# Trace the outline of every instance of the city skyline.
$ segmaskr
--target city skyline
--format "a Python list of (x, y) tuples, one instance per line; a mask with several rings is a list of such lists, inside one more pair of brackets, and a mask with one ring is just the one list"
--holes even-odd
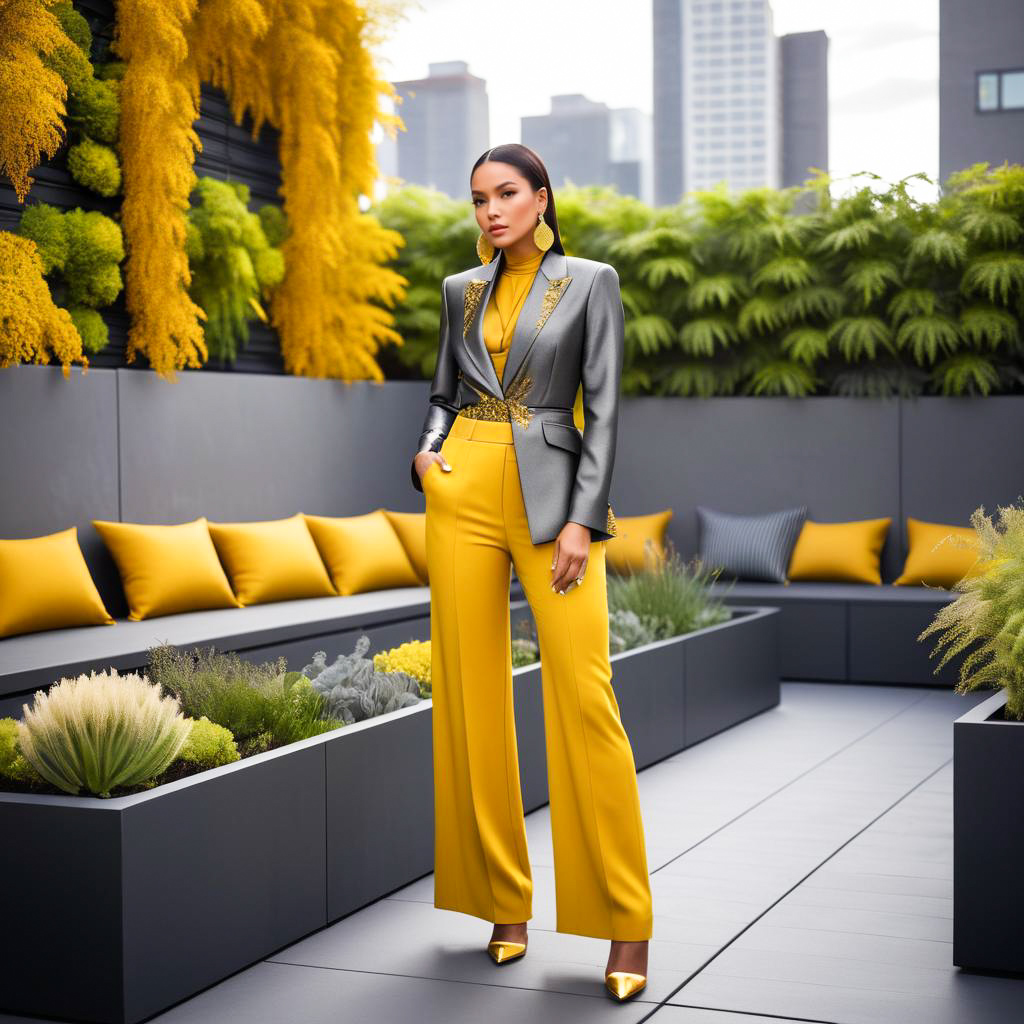
[[(486, 80), (490, 112), (490, 145), (521, 139), (520, 118), (549, 113), (551, 95), (578, 93), (613, 107), (633, 107), (652, 114), (651, 3), (620, 4), (604, 0), (565, 0), (557, 5), (521, 4), (518, 18), (508, 18), (509, 7), (465, 0), (424, 0), (411, 6), (378, 51), (382, 74), (390, 80), (424, 77), (430, 61), (466, 60), (472, 73)], [(866, 179), (842, 180), (856, 171), (868, 170), (891, 182), (920, 171), (935, 179), (938, 175), (938, 0), (906, 0), (893, 18), (891, 4), (866, 0), (854, 9), (843, 3), (807, 0), (772, 0), (774, 34), (822, 30), (829, 36), (829, 156), (839, 194), (860, 186)], [(934, 198), (935, 189), (924, 182), (914, 182), (911, 191), (922, 200)], [(560, 46), (557, 60), (546, 56), (559, 41), (576, 35), (578, 46)], [(504, 17), (489, 35), (489, 12)], [(543, 19), (542, 28), (528, 15), (535, 9)], [(632, 66), (627, 72), (615, 65), (626, 58)], [(519, 73), (525, 56), (530, 74)]]

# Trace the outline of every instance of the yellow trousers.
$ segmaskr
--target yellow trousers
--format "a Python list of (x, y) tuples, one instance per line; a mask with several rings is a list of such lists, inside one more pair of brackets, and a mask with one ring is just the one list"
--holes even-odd
[(616, 940), (646, 940), (652, 935), (652, 901), (634, 758), (611, 683), (604, 541), (592, 542), (583, 582), (560, 595), (551, 589), (554, 542), (533, 545), (529, 534), (510, 423), (458, 416), (440, 449), (452, 471), (431, 464), (422, 480), (426, 504), (426, 546), (432, 606), (431, 620), (435, 818), (435, 906), (468, 914), (496, 923), (517, 923), (531, 919), (533, 886), (524, 824), (513, 705), (509, 596), (510, 570), (513, 564), (534, 616), (539, 642), (556, 893), (557, 931)]

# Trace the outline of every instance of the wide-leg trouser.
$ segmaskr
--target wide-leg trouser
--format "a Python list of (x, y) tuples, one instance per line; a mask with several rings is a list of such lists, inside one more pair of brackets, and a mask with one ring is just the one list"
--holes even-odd
[(510, 423), (457, 417), (440, 450), (453, 470), (431, 465), (422, 480), (426, 503), (426, 546), (432, 605), (431, 619), (435, 820), (435, 907), (471, 914), (497, 924), (530, 920), (533, 888), (524, 823), (514, 717), (510, 633), (509, 584), (513, 563), (537, 625), (540, 652), (558, 931), (617, 940), (646, 940), (652, 935), (652, 901), (634, 758), (611, 683), (604, 542), (592, 542), (583, 582), (560, 595), (551, 589), (554, 541), (534, 546), (529, 534)]

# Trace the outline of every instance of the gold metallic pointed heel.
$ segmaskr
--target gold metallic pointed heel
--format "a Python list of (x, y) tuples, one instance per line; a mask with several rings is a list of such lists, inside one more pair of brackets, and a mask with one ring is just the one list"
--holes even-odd
[(614, 971), (608, 973), (605, 977), (606, 990), (620, 1002), (628, 1000), (645, 988), (647, 979), (645, 975), (636, 973), (620, 971)]
[(488, 952), (496, 964), (502, 964), (521, 957), (525, 954), (527, 946), (523, 943), (505, 940), (493, 940), (488, 943)]

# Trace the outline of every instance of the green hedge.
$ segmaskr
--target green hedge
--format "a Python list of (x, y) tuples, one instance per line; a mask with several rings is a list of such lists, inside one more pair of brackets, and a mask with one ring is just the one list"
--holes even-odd
[[(723, 189), (691, 193), (677, 206), (654, 208), (607, 187), (561, 188), (555, 194), (561, 237), (568, 253), (612, 263), (619, 272), (627, 321), (623, 393), (690, 396), (735, 395), (986, 395), (1024, 392), (1021, 325), (1024, 318), (1024, 166), (979, 164), (951, 176), (936, 203), (916, 202), (907, 185), (922, 173), (883, 189), (878, 176), (861, 171), (870, 184), (834, 200), (826, 174), (786, 190), (758, 189), (731, 196)], [(387, 198), (374, 211), (385, 226), (401, 231), (407, 242), (395, 267), (411, 281), (406, 303), (395, 312), (406, 343), (397, 351), (404, 368), (418, 376), (432, 377), (437, 347), (440, 279), (474, 265), (478, 229), (469, 199), (457, 202), (435, 191), (410, 185)]]

